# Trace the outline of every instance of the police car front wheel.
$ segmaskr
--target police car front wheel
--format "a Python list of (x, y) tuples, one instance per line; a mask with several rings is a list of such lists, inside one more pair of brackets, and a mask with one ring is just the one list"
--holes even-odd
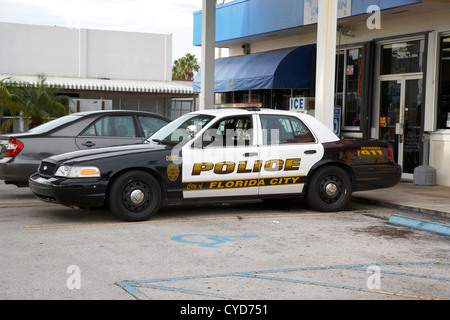
[(158, 211), (161, 205), (161, 189), (156, 179), (151, 175), (142, 171), (131, 171), (123, 174), (114, 181), (109, 192), (108, 202), (110, 210), (118, 217), (126, 221), (140, 221), (147, 220)]
[(318, 169), (313, 175), (308, 183), (307, 192), (307, 202), (315, 210), (327, 212), (340, 211), (345, 209), (348, 205), (350, 201), (352, 189), (352, 186), (350, 178), (347, 172), (343, 169), (337, 166), (326, 166)]

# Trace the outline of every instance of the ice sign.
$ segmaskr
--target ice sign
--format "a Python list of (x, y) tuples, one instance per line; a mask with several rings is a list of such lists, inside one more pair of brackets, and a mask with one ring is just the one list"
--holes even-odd
[(304, 111), (305, 109), (305, 98), (303, 97), (297, 97), (295, 98), (291, 98), (290, 101), (290, 110), (293, 111)]

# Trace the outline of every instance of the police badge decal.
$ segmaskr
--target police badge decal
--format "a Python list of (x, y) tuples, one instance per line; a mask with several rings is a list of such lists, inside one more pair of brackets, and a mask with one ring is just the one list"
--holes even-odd
[(179, 175), (179, 168), (177, 164), (171, 163), (167, 168), (167, 175), (169, 179), (169, 180), (173, 182), (177, 180)]

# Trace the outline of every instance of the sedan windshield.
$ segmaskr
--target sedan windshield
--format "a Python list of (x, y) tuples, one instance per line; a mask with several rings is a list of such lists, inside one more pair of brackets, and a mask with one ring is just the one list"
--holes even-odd
[(180, 143), (187, 141), (192, 131), (195, 135), (199, 131), (215, 117), (210, 115), (194, 114), (187, 114), (173, 121), (158, 131), (147, 140), (168, 145), (174, 146)]

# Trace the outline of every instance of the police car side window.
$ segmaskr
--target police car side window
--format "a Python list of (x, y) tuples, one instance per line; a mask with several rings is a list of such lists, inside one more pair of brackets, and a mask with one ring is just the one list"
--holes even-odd
[(226, 147), (247, 146), (252, 144), (252, 122), (251, 117), (243, 116), (239, 117), (234, 117), (223, 119), (212, 125), (203, 135), (201, 140), (203, 148), (208, 147)]
[(314, 136), (312, 134), (303, 122), (299, 119), (295, 117), (286, 116), (264, 115), (260, 115), (263, 132), (263, 143), (266, 145), (272, 145), (294, 143), (306, 143), (315, 142)]
[(299, 119), (295, 117), (290, 117), (290, 119), (293, 131), (295, 143), (306, 143), (315, 142), (315, 139), (313, 135), (306, 125)]

